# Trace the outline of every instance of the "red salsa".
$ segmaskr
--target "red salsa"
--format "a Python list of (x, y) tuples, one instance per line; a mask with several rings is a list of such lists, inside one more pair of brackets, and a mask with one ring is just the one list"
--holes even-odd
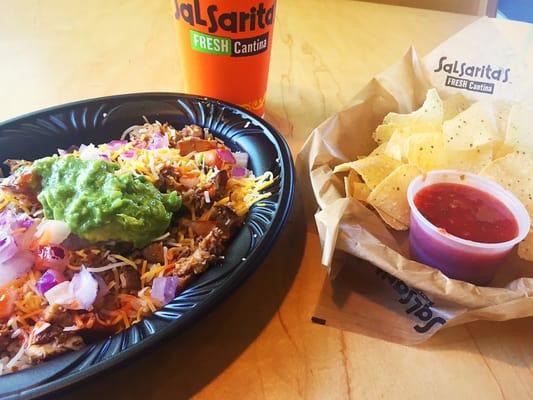
[(434, 225), (457, 237), (481, 243), (497, 243), (509, 241), (516, 237), (518, 233), (518, 224), (514, 216), (508, 208), (494, 196), (470, 186), (452, 183), (437, 183), (424, 188), (415, 195), (414, 202), (421, 214)]

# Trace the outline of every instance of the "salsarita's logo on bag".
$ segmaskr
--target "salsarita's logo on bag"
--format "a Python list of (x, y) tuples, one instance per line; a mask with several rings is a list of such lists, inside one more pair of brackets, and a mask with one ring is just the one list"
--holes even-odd
[(510, 68), (500, 68), (489, 64), (481, 65), (472, 65), (465, 62), (460, 62), (456, 60), (450, 61), (447, 56), (442, 56), (437, 67), (433, 72), (444, 72), (448, 74), (445, 81), (446, 86), (472, 91), (489, 94), (493, 94), (495, 89), (495, 83), (508, 83), (510, 76)]
[(414, 316), (419, 322), (412, 328), (419, 333), (425, 333), (438, 324), (443, 325), (448, 321), (440, 316), (436, 315), (438, 311), (433, 308), (434, 303), (429, 299), (425, 293), (419, 290), (410, 288), (402, 281), (382, 270), (377, 267), (376, 272), (379, 277), (384, 280), (387, 280), (400, 297), (398, 301), (406, 307), (405, 312)]
[[(195, 29), (190, 30), (190, 41), (192, 49), (201, 52), (219, 55), (225, 55), (236, 57), (255, 55), (267, 51), (270, 39), (268, 32), (245, 38), (233, 38), (226, 36), (232, 33), (251, 33), (258, 30), (263, 30), (274, 23), (275, 3), (267, 9), (262, 1), (246, 10), (239, 10), (227, 12), (220, 12), (218, 6), (214, 4), (208, 6), (205, 11), (201, 8), (200, 0), (190, 2), (175, 0), (175, 19), (183, 21)], [(206, 28), (208, 33), (200, 32)]]

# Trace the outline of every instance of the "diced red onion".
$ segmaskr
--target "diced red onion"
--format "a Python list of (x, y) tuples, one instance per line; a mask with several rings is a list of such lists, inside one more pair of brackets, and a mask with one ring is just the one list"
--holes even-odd
[(61, 305), (66, 306), (70, 305), (74, 300), (74, 295), (71, 288), (71, 281), (64, 281), (54, 286), (44, 293), (44, 295), (47, 300), (49, 304), (57, 304)]
[(0, 229), (11, 229), (11, 220), (12, 222), (11, 215), (13, 214), (12, 212), (8, 210), (4, 210), (4, 211), (0, 213)]
[(20, 226), (26, 228), (26, 229), (32, 226), (34, 222), (34, 220), (24, 214), (20, 214), (22, 215), (18, 218), (18, 224), (19, 222)]
[(35, 233), (38, 227), (38, 223), (32, 223), (24, 232), (15, 234), (14, 237), (15, 241), (20, 249), (29, 250), (32, 245), (35, 241)]
[(91, 273), (82, 265), (80, 272), (74, 275), (70, 284), (71, 290), (76, 301), (69, 305), (69, 309), (82, 309), (89, 310), (96, 298), (98, 290), (98, 283)]
[(18, 278), (30, 270), (34, 262), (33, 256), (30, 252), (25, 250), (19, 251), (12, 257), (6, 262), (0, 264), (0, 287), (1, 287)]
[(101, 151), (92, 144), (88, 145), (86, 145), (82, 144), (79, 149), (79, 155), (80, 159), (87, 161), (92, 160), (96, 160), (103, 159), (107, 161), (109, 161), (109, 156)]
[(176, 294), (176, 290), (178, 282), (178, 277), (173, 276), (171, 277), (158, 277), (154, 279), (152, 283), (151, 296), (153, 299), (164, 305), (168, 304), (174, 298)]
[(62, 246), (58, 245), (48, 245), (44, 246), (38, 246), (36, 253), (36, 259), (35, 268), (42, 270), (51, 268), (57, 270), (61, 272), (65, 269), (68, 263), (68, 253), (66, 249)]
[(248, 171), (246, 168), (242, 167), (234, 166), (232, 169), (232, 176), (235, 178), (243, 178), (248, 176)]
[(9, 209), (5, 209), (1, 212), (0, 213), (0, 226), (4, 226), (4, 225), (8, 224), (11, 219), (11, 217), (14, 213), (10, 210)]
[(129, 142), (125, 140), (113, 140), (108, 143), (107, 144), (111, 151), (116, 151), (120, 149), (120, 148), (124, 146)]
[(130, 159), (134, 158), (136, 153), (132, 150), (128, 150), (120, 154), (120, 157), (124, 159)]
[(235, 162), (236, 166), (246, 168), (248, 164), (248, 161), (249, 157), (247, 153), (243, 152), (234, 152), (233, 155), (235, 159)]
[(5, 235), (0, 241), (0, 264), (4, 263), (11, 259), (19, 250), (17, 245), (12, 235)]
[(22, 213), (18, 214), (10, 210), (5, 210), (0, 213), (0, 228), (4, 228), (8, 232), (21, 228), (28, 228), (33, 224), (34, 220), (26, 214)]
[(217, 149), (217, 154), (220, 159), (225, 163), (230, 164), (235, 164), (236, 162), (236, 160), (231, 152), (232, 151), (230, 151), (226, 149)]
[(164, 134), (154, 134), (151, 138), (150, 142), (148, 145), (148, 149), (152, 150), (156, 149), (167, 148), (169, 147), (169, 142), (168, 137)]
[(146, 149), (147, 147), (147, 143), (145, 141), (141, 140), (136, 140), (133, 144), (134, 147), (140, 149)]
[[(12, 257), (15, 248), (25, 250), (27, 249), (31, 240), (33, 240), (33, 230), (32, 228), (34, 220), (25, 214), (22, 213), (18, 214), (10, 210), (4, 210), (0, 215), (0, 263), (4, 262), (8, 259)], [(17, 232), (14, 235), (13, 232)]]
[(65, 306), (68, 309), (78, 310), (80, 309), (89, 310), (94, 302), (96, 298), (98, 290), (98, 282), (86, 268), (82, 265), (80, 272), (74, 275), (71, 281), (66, 281), (59, 283), (44, 293), (45, 298), (48, 300), (49, 304), (57, 304)]
[(58, 155), (60, 156), (64, 156), (69, 153), (67, 151), (62, 149), (58, 149), (57, 152), (58, 150)]
[(80, 153), (86, 152), (90, 150), (88, 149), (95, 149), (95, 146), (93, 144), (87, 145), (84, 144), (80, 145), (79, 149), (78, 149)]
[(36, 285), (37, 290), (42, 294), (44, 294), (58, 284), (65, 281), (65, 278), (62, 273), (54, 269), (50, 269), (45, 272), (37, 282)]

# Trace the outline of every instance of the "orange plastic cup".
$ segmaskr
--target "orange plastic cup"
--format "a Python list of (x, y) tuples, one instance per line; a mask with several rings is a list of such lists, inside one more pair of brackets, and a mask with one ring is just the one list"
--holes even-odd
[(172, 0), (181, 64), (185, 82), (185, 91), (189, 93), (217, 98), (239, 105), (261, 116), (264, 114), (264, 108), (276, 5), (276, 0)]

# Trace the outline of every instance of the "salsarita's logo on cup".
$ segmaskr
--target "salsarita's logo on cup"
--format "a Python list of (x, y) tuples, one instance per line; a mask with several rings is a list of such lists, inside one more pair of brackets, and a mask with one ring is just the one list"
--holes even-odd
[(419, 290), (411, 288), (402, 281), (382, 270), (376, 267), (376, 272), (379, 277), (384, 280), (387, 280), (400, 297), (398, 301), (400, 303), (406, 307), (405, 312), (414, 316), (419, 322), (414, 325), (413, 328), (417, 333), (426, 333), (432, 328), (437, 325), (444, 325), (447, 321), (443, 317), (437, 315), (439, 311), (431, 307), (435, 304), (429, 299), (425, 293)]
[(449, 60), (447, 56), (442, 56), (437, 67), (433, 72), (444, 72), (448, 74), (445, 81), (446, 86), (482, 93), (490, 94), (494, 93), (496, 83), (508, 83), (510, 78), (510, 68), (506, 68), (496, 67), (490, 64), (478, 65), (472, 65), (465, 62), (460, 62), (456, 60)]
[[(235, 57), (249, 56), (258, 54), (267, 51), (270, 39), (268, 32), (245, 38), (233, 38), (226, 36), (232, 33), (251, 33), (257, 30), (262, 30), (273, 24), (275, 3), (267, 9), (262, 1), (246, 10), (226, 12), (219, 12), (218, 5), (209, 5), (204, 13), (200, 5), (200, 0), (189, 2), (175, 0), (175, 19), (183, 21), (195, 29), (189, 30), (191, 47), (196, 51), (218, 55), (225, 55)], [(209, 33), (199, 32), (199, 27), (206, 27)]]

